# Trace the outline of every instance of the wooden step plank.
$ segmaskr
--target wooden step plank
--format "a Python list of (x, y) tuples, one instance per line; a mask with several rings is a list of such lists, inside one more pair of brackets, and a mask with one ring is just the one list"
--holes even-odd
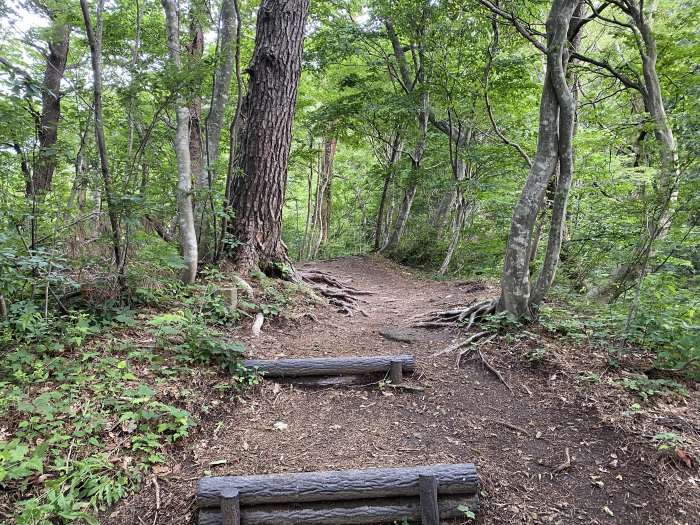
[(234, 488), (239, 491), (241, 506), (281, 503), (289, 503), (323, 501), (339, 501), (357, 499), (410, 496), (419, 496), (418, 480), (420, 475), (434, 476), (437, 481), (439, 494), (476, 494), (478, 489), (478, 479), (475, 466), (471, 464), (440, 464), (428, 466), (364, 469), (244, 476), (206, 477), (199, 480), (197, 496), (199, 508), (220, 507), (220, 496), (224, 490)]

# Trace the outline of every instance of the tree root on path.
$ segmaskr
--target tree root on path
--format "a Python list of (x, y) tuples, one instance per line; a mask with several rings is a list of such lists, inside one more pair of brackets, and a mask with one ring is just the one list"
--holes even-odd
[(366, 317), (370, 317), (358, 304), (363, 300), (356, 297), (363, 295), (372, 295), (372, 292), (360, 290), (340, 281), (340, 280), (329, 274), (316, 269), (310, 269), (306, 270), (298, 270), (297, 274), (302, 281), (328, 300), (330, 304), (337, 307), (339, 312), (343, 313), (347, 316), (352, 317), (355, 312), (359, 312)]
[(469, 330), (476, 321), (495, 312), (498, 301), (498, 299), (491, 299), (480, 302), (474, 301), (463, 307), (452, 308), (448, 310), (433, 312), (421, 318), (411, 326), (426, 328), (438, 328), (463, 325), (466, 320), (465, 330)]

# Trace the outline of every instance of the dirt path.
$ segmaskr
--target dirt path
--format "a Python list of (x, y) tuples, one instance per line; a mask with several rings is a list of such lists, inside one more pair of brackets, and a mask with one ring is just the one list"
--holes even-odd
[[(419, 372), (409, 383), (426, 388), (424, 392), (385, 392), (376, 387), (308, 390), (265, 383), (256, 394), (238, 403), (222, 403), (213, 410), (203, 432), (172, 456), (171, 470), (159, 477), (160, 508), (154, 522), (155, 485), (147, 485), (144, 490), (117, 507), (103, 522), (116, 525), (196, 523), (196, 511), (191, 503), (197, 479), (206, 472), (216, 475), (262, 473), (461, 462), (475, 462), (483, 479), (483, 494), (479, 522), (487, 524), (536, 523), (580, 523), (673, 524), (698, 523), (694, 508), (681, 509), (679, 492), (668, 492), (658, 480), (657, 463), (647, 446), (605, 423), (594, 403), (571, 386), (572, 378), (565, 374), (535, 372), (506, 347), (485, 346), (483, 350), (513, 388), (513, 394), (477, 361), (469, 361), (456, 370), (454, 354), (433, 358), (429, 355), (453, 342), (459, 334), (440, 330), (409, 330), (415, 341), (410, 344), (389, 341), (378, 334), (382, 328), (403, 326), (410, 316), (492, 293), (482, 285), (429, 281), (383, 260), (354, 257), (314, 264), (318, 268), (351, 281), (355, 287), (373, 292), (364, 308), (368, 316), (344, 317), (328, 307), (316, 308), (316, 320), (266, 326), (260, 339), (246, 342), (252, 357), (367, 355), (411, 352), (416, 356)], [(272, 427), (278, 420), (288, 424), (282, 432)], [(567, 449), (572, 465), (556, 469), (566, 461)]]

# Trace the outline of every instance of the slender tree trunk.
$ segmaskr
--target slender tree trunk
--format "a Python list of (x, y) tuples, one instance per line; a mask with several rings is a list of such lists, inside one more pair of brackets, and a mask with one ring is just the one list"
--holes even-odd
[(67, 221), (71, 219), (73, 208), (78, 200), (78, 210), (83, 209), (81, 205), (84, 198), (85, 191), (87, 184), (85, 154), (85, 149), (87, 142), (87, 137), (90, 124), (88, 120), (81, 136), (80, 142), (74, 165), (74, 169), (75, 175), (72, 187), (66, 205), (66, 210), (63, 219)]
[(324, 139), (324, 143), (323, 155), (319, 172), (318, 184), (316, 202), (315, 223), (314, 225), (316, 230), (313, 244), (310, 248), (310, 258), (316, 258), (320, 249), (321, 244), (328, 238), (328, 229), (330, 218), (331, 194), (332, 175), (333, 164), (337, 143), (335, 138), (329, 139)]
[(403, 235), (410, 213), (415, 196), (417, 192), (417, 181), (411, 181), (409, 186), (405, 189), (403, 198), (395, 224), (390, 236), (380, 250), (382, 252), (392, 249), (398, 245)]
[(337, 138), (331, 138), (326, 140), (324, 151), (324, 156), (323, 173), (326, 180), (322, 210), (322, 228), (320, 240), (323, 244), (328, 241), (330, 223), (332, 214), (332, 195), (333, 167), (337, 145)]
[[(591, 295), (614, 301), (628, 288), (627, 283), (636, 279), (641, 279), (646, 267), (644, 261), (654, 256), (654, 245), (656, 241), (665, 238), (671, 226), (673, 213), (678, 197), (678, 187), (680, 176), (678, 154), (673, 131), (667, 116), (657, 71), (657, 47), (650, 20), (644, 12), (643, 3), (628, 0), (623, 3), (625, 13), (629, 15), (641, 40), (639, 46), (644, 84), (641, 92), (646, 110), (654, 123), (654, 137), (659, 149), (661, 165), (655, 181), (655, 196), (651, 217), (647, 217), (644, 233), (637, 244), (630, 261), (620, 265), (612, 275), (608, 284), (592, 291)], [(637, 142), (640, 150), (643, 134)], [(636, 164), (641, 156), (638, 151), (635, 161)]]
[(241, 17), (238, 0), (231, 0), (235, 22), (234, 55), (234, 67), (236, 83), (236, 104), (233, 117), (229, 129), (229, 154), (226, 177), (223, 207), (223, 217), (221, 222), (220, 237), (216, 243), (216, 259), (220, 258), (224, 250), (228, 248), (228, 238), (233, 209), (232, 208), (234, 180), (240, 174), (241, 152), (241, 130), (244, 126), (243, 104), (244, 100), (244, 88), (241, 69)]
[(127, 117), (128, 122), (127, 151), (127, 161), (129, 165), (133, 167), (132, 161), (132, 157), (134, 138), (136, 123), (135, 115), (137, 96), (134, 82), (137, 72), (141, 42), (141, 23), (143, 15), (143, 4), (140, 0), (136, 0), (136, 22), (134, 40), (134, 44), (132, 49), (131, 66), (131, 80), (132, 84), (131, 89), (132, 91), (129, 98), (129, 107)]
[[(467, 177), (472, 178), (472, 170), (470, 165), (469, 170), (466, 162), (460, 155), (460, 150), (464, 145), (458, 136), (454, 149), (450, 145), (451, 162), (455, 186), (453, 190), (456, 196), (457, 204), (456, 213), (453, 219), (452, 226), (452, 233), (450, 242), (442, 264), (438, 271), (438, 275), (442, 276), (446, 273), (460, 238), (462, 229), (466, 220), (469, 205), (462, 186)], [(466, 136), (470, 138), (466, 142), (467, 144), (470, 140), (471, 134), (471, 129)], [(450, 134), (450, 143), (454, 140)]]
[[(207, 203), (209, 187), (203, 149), (202, 115), (202, 99), (200, 86), (193, 86), (193, 94), (189, 100), (189, 147), (190, 169), (194, 182), (196, 193), (194, 200), (194, 213), (196, 233), (199, 247), (202, 242), (202, 226)], [(196, 71), (201, 63), (204, 47), (204, 32), (199, 18), (204, 10), (200, 1), (193, 1), (190, 6), (190, 41), (187, 47), (189, 58), (189, 68)]]
[(40, 197), (51, 189), (53, 175), (56, 165), (56, 155), (55, 148), (58, 137), (58, 127), (61, 116), (61, 82), (63, 78), (68, 57), (71, 26), (66, 23), (59, 23), (54, 20), (48, 42), (48, 52), (44, 77), (41, 88), (42, 104), (38, 133), (39, 139), (39, 155), (30, 180), (27, 186), (27, 195)]
[(237, 4), (231, 0), (223, 0), (221, 10), (221, 18), (216, 70), (215, 71), (210, 107), (206, 120), (206, 159), (208, 176), (207, 185), (209, 189), (216, 178), (219, 158), (219, 148), (226, 107), (228, 101), (236, 54), (237, 27), (236, 22)]
[(451, 210), (455, 207), (455, 202), (458, 198), (458, 193), (455, 188), (451, 188), (443, 194), (438, 203), (435, 213), (431, 222), (437, 233), (437, 237), (440, 238), (442, 234), (443, 227), (446, 219)]
[[(181, 248), (185, 264), (181, 277), (184, 283), (193, 283), (197, 275), (198, 257), (198, 248), (193, 209), (192, 196), (189, 135), (190, 112), (181, 94), (177, 96), (175, 149), (178, 169), (177, 204)], [(177, 71), (181, 71), (182, 67), (180, 56), (179, 17), (175, 0), (161, 0), (166, 16), (167, 40), (170, 57)]]
[[(520, 198), (514, 209), (508, 243), (506, 249), (501, 285), (501, 296), (498, 308), (522, 318), (532, 318), (534, 309), (538, 306), (551, 285), (559, 255), (562, 228), (573, 169), (572, 142), (574, 119), (574, 109), (573, 98), (567, 84), (565, 71), (568, 58), (566, 46), (569, 25), (578, 0), (554, 0), (547, 21), (547, 68), (540, 107), (540, 121), (537, 151), (525, 185)], [(560, 174), (555, 199), (549, 243), (544, 265), (533, 294), (531, 294), (529, 259), (533, 231), (540, 203), (550, 178), (554, 173), (558, 162), (560, 166)]]
[(376, 220), (374, 242), (374, 251), (379, 251), (384, 244), (384, 233), (386, 229), (385, 218), (386, 206), (391, 184), (394, 178), (396, 165), (400, 158), (400, 154), (402, 143), (401, 136), (397, 131), (393, 136), (390, 143), (386, 145), (387, 152), (386, 156), (387, 164), (387, 170), (386, 172)]
[(231, 257), (240, 268), (247, 269), (258, 266), (264, 271), (279, 272), (279, 264), (289, 262), (281, 236), (281, 226), (293, 116), (300, 74), (305, 23), (309, 5), (308, 0), (263, 0), (258, 11), (255, 48), (249, 68), (250, 80), (244, 111), (247, 117), (241, 155), (241, 176), (235, 177), (232, 204), (235, 215), (230, 232), (238, 243)]
[(455, 250), (459, 242), (469, 209), (469, 205), (464, 196), (460, 194), (457, 210), (452, 227), (452, 234), (449, 246), (442, 263), (437, 273), (439, 276), (443, 276), (449, 268), (449, 266)]
[(96, 32), (93, 28), (89, 11), (87, 0), (80, 0), (81, 8), (90, 49), (93, 74), (94, 94), (95, 135), (100, 161), (100, 165), (104, 189), (104, 198), (107, 204), (107, 211), (111, 225), (114, 256), (119, 275), (123, 273), (125, 262), (125, 255), (122, 251), (121, 240), (121, 229), (118, 214), (116, 210), (112, 185), (112, 179), (108, 159), (104, 133), (102, 105), (102, 83), (101, 60), (102, 30), (102, 15), (104, 0), (99, 0), (97, 7), (96, 24)]
[(429, 113), (429, 96), (427, 92), (423, 92), (420, 97), (420, 109), (418, 113), (418, 137), (411, 160), (411, 172), (408, 185), (404, 193), (404, 197), (396, 223), (388, 242), (382, 247), (380, 251), (384, 251), (394, 249), (400, 241), (403, 235), (405, 228), (417, 190), (422, 159), (424, 155), (427, 143), (427, 133)]

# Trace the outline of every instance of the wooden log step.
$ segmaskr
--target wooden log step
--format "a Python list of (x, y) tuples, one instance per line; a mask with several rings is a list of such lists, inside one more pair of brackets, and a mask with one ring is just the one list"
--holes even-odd
[[(283, 505), (269, 505), (241, 507), (241, 525), (351, 525), (401, 522), (405, 519), (415, 523), (421, 520), (421, 507), (419, 497), (406, 497), (404, 498), (384, 498), (338, 502), (303, 503)], [(459, 506), (465, 505), (473, 512), (477, 512), (479, 505), (478, 496), (466, 494), (462, 496), (447, 496), (438, 498), (438, 510), (440, 519), (458, 518), (465, 516)], [(214, 509), (204, 509), (199, 513), (199, 525), (224, 525), (221, 512)]]
[(262, 360), (251, 359), (242, 361), (243, 366), (250, 368), (255, 368), (266, 377), (294, 377), (385, 373), (390, 371), (392, 361), (399, 361), (402, 365), (402, 369), (404, 373), (415, 371), (415, 358), (411, 355), (387, 355), (385, 356), (351, 357), (325, 358), (313, 358)]
[(419, 476), (434, 476), (437, 481), (439, 495), (459, 494), (464, 495), (476, 495), (479, 484), (475, 466), (469, 464), (443, 464), (413, 467), (363, 469), (243, 476), (207, 477), (200, 479), (198, 487), (197, 498), (200, 509), (220, 506), (220, 496), (225, 490), (234, 488), (239, 491), (241, 506), (329, 501), (336, 503), (340, 501), (375, 498), (412, 497), (419, 497)]

